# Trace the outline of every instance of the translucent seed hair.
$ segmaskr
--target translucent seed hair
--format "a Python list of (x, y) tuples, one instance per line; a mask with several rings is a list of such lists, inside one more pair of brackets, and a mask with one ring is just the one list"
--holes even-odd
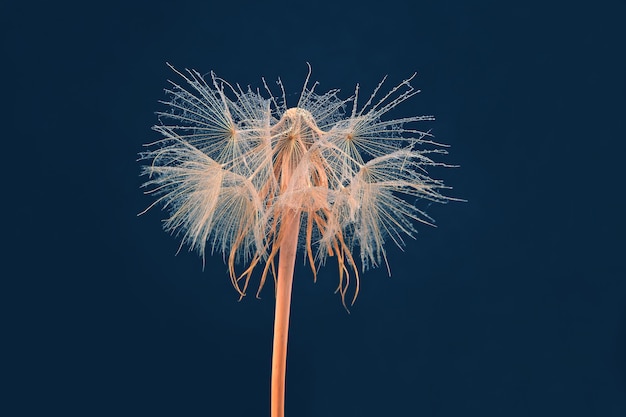
[(422, 122), (434, 120), (434, 116), (415, 116), (384, 120), (389, 111), (418, 93), (410, 84), (415, 74), (382, 94), (385, 77), (362, 104), (358, 83), (352, 96), (342, 100), (337, 89), (322, 93), (315, 92), (318, 83), (310, 83), (310, 68), (297, 103), (288, 103), (282, 83), (278, 80), (277, 96), (263, 79), (263, 90), (230, 84), (212, 73), (207, 78), (192, 69), (182, 72), (170, 67), (181, 78), (167, 89), (166, 111), (159, 112), (159, 123), (152, 128), (162, 137), (149, 145), (139, 157), (148, 164), (143, 167), (146, 193), (157, 197), (151, 206), (159, 205), (170, 215), (164, 222), (164, 229), (179, 238), (181, 242), (204, 257), (207, 252), (221, 254), (227, 263), (232, 284), (242, 297), (246, 294), (254, 268), (259, 267), (261, 275), (257, 296), (270, 273), (276, 279), (275, 262), (284, 237), (280, 232), (286, 213), (296, 213), (299, 223), (298, 250), (309, 264), (315, 277), (318, 268), (330, 257), (337, 258), (339, 282), (337, 289), (344, 304), (350, 287), (352, 304), (359, 292), (359, 271), (388, 263), (384, 244), (390, 241), (402, 248), (406, 236), (415, 237), (415, 223), (433, 224), (432, 219), (413, 204), (419, 199), (443, 203), (453, 199), (440, 193), (447, 188), (442, 181), (430, 177), (427, 170), (433, 166), (451, 166), (432, 159), (435, 155), (446, 153), (445, 145), (435, 142), (429, 132), (419, 127)]

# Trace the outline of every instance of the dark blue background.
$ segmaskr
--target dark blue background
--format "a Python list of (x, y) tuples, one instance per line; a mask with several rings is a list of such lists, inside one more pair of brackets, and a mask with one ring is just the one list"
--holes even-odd
[(314, 285), (307, 267), (300, 267), (294, 289), (288, 369), (287, 416), (626, 416), (626, 276), (624, 269), (624, 142), (626, 138), (626, 3), (622, 1), (388, 1), (380, 2), (74, 2), (6, 2), (1, 6), (3, 105), (2, 116), (3, 216), (3, 379), (10, 387), (0, 405), (5, 416), (268, 416), (273, 299), (268, 288), (260, 301), (251, 296), (239, 303), (220, 258), (209, 258), (205, 272), (196, 254), (174, 255), (179, 243), (159, 228), (164, 215), (156, 209), (137, 219), (136, 215), (152, 201), (141, 194), (137, 151), (157, 137), (151, 128), (170, 73), (165, 63), (216, 73), (230, 81), (260, 86), (261, 75), (271, 81), (280, 76), (295, 101), (310, 62), (320, 91), (339, 87), (347, 97), (358, 81), (369, 92), (386, 73), (394, 83), (418, 70), (415, 85), (424, 92), (397, 109), (399, 115), (436, 114), (431, 126), (438, 140), (453, 145), (446, 161), (462, 168), (434, 172), (470, 202), (428, 207), (439, 228), (423, 227), (404, 252), (388, 245), (392, 278), (382, 269), (365, 273), (360, 297), (348, 316), (334, 293), (337, 277), (331, 261)]

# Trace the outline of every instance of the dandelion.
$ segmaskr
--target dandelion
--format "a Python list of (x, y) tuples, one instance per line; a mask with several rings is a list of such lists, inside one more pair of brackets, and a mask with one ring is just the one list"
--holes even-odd
[(426, 168), (433, 166), (450, 166), (432, 160), (433, 154), (443, 154), (445, 145), (434, 142), (430, 133), (413, 127), (418, 122), (434, 120), (433, 116), (415, 116), (383, 121), (386, 113), (419, 92), (409, 84), (415, 74), (380, 96), (385, 77), (362, 106), (359, 102), (359, 85), (351, 97), (340, 100), (337, 89), (321, 94), (315, 93), (316, 83), (309, 85), (310, 68), (297, 104), (289, 108), (281, 80), (277, 82), (282, 94), (276, 97), (263, 79), (264, 92), (230, 84), (212, 73), (206, 78), (196, 71), (181, 72), (169, 66), (185, 81), (167, 88), (167, 111), (158, 113), (161, 122), (152, 128), (161, 135), (161, 139), (147, 146), (149, 150), (141, 154), (141, 159), (149, 162), (142, 170), (148, 178), (143, 187), (157, 198), (149, 208), (159, 205), (170, 214), (163, 227), (204, 258), (207, 251), (221, 253), (227, 264), (231, 282), (241, 298), (247, 294), (254, 271), (258, 266), (260, 273), (257, 297), (270, 275), (274, 281), (276, 301), (272, 367), (271, 416), (284, 416), (285, 367), (291, 292), (296, 256), (301, 251), (315, 278), (318, 269), (330, 257), (336, 257), (338, 266), (338, 292), (344, 307), (354, 303), (359, 292), (359, 271), (388, 263), (384, 244), (389, 241), (403, 247), (405, 236), (415, 236), (414, 222), (432, 224), (431, 218), (408, 201), (422, 199), (443, 203), (453, 199), (440, 194), (447, 187), (439, 180), (430, 178)]

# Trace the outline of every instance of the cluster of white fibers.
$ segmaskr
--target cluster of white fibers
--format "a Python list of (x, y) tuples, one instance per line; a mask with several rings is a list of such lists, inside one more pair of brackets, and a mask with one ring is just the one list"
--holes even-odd
[[(206, 245), (227, 259), (233, 284), (243, 296), (253, 267), (265, 262), (262, 285), (279, 249), (281, 218), (287, 210), (300, 215), (300, 245), (314, 272), (329, 256), (337, 256), (340, 266), (340, 290), (343, 298), (349, 282), (348, 265), (358, 278), (358, 270), (352, 253), (358, 249), (362, 269), (377, 266), (386, 260), (384, 242), (391, 240), (402, 247), (404, 235), (415, 236), (414, 221), (432, 224), (432, 220), (412, 203), (421, 198), (442, 203), (452, 199), (439, 193), (447, 187), (440, 181), (430, 178), (426, 169), (431, 166), (450, 166), (431, 160), (432, 154), (446, 152), (443, 145), (432, 141), (430, 133), (413, 127), (415, 123), (432, 120), (433, 116), (415, 116), (383, 121), (385, 113), (419, 92), (409, 84), (414, 75), (377, 98), (385, 79), (378, 85), (365, 103), (360, 106), (358, 84), (352, 97), (340, 100), (337, 89), (321, 94), (314, 92), (317, 82), (309, 87), (310, 70), (297, 104), (288, 109), (282, 82), (278, 82), (282, 95), (274, 96), (263, 79), (264, 92), (229, 84), (212, 73), (207, 80), (196, 71), (179, 72), (172, 68), (184, 81), (183, 86), (173, 82), (168, 90), (167, 111), (158, 113), (160, 121), (154, 128), (163, 138), (149, 145), (140, 158), (150, 163), (142, 169), (148, 179), (144, 185), (157, 199), (150, 207), (159, 204), (170, 213), (163, 228), (181, 238), (181, 243), (204, 256)], [(242, 275), (235, 273), (234, 264), (241, 261), (249, 265)], [(243, 276), (246, 280), (242, 288), (239, 283)]]

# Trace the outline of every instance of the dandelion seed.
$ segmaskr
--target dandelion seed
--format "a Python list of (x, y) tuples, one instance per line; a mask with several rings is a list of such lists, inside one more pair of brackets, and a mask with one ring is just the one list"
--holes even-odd
[[(431, 160), (433, 155), (446, 153), (444, 145), (434, 142), (431, 133), (412, 127), (417, 123), (435, 119), (431, 116), (415, 116), (383, 121), (386, 113), (418, 93), (410, 84), (415, 74), (378, 99), (385, 78), (360, 108), (358, 84), (352, 97), (340, 100), (337, 89), (321, 94), (315, 93), (316, 83), (309, 87), (310, 68), (297, 106), (288, 107), (282, 82), (277, 81), (282, 94), (276, 97), (263, 79), (267, 99), (260, 92), (232, 85), (212, 74), (207, 80), (196, 71), (181, 72), (171, 67), (182, 79), (181, 83), (170, 82), (166, 111), (158, 113), (160, 121), (154, 128), (162, 137), (139, 156), (148, 163), (142, 171), (148, 178), (143, 187), (157, 199), (151, 207), (158, 204), (170, 214), (163, 228), (181, 239), (181, 246), (186, 245), (204, 258), (208, 246), (212, 253), (221, 253), (226, 261), (232, 284), (241, 297), (246, 296), (255, 267), (261, 271), (257, 297), (270, 274), (276, 284), (276, 304), (272, 374), (272, 417), (283, 416), (286, 349), (293, 273), (298, 250), (307, 259), (315, 279), (318, 268), (331, 256), (338, 261), (338, 292), (344, 305), (353, 304), (359, 292), (359, 271), (388, 262), (384, 244), (389, 241), (403, 247), (405, 236), (415, 236), (414, 222), (432, 224), (432, 219), (405, 199), (422, 199), (444, 203), (453, 199), (440, 193), (447, 188), (441, 181), (429, 177), (427, 169), (432, 166), (451, 166)], [(237, 271), (236, 264), (244, 264), (243, 270)]]

